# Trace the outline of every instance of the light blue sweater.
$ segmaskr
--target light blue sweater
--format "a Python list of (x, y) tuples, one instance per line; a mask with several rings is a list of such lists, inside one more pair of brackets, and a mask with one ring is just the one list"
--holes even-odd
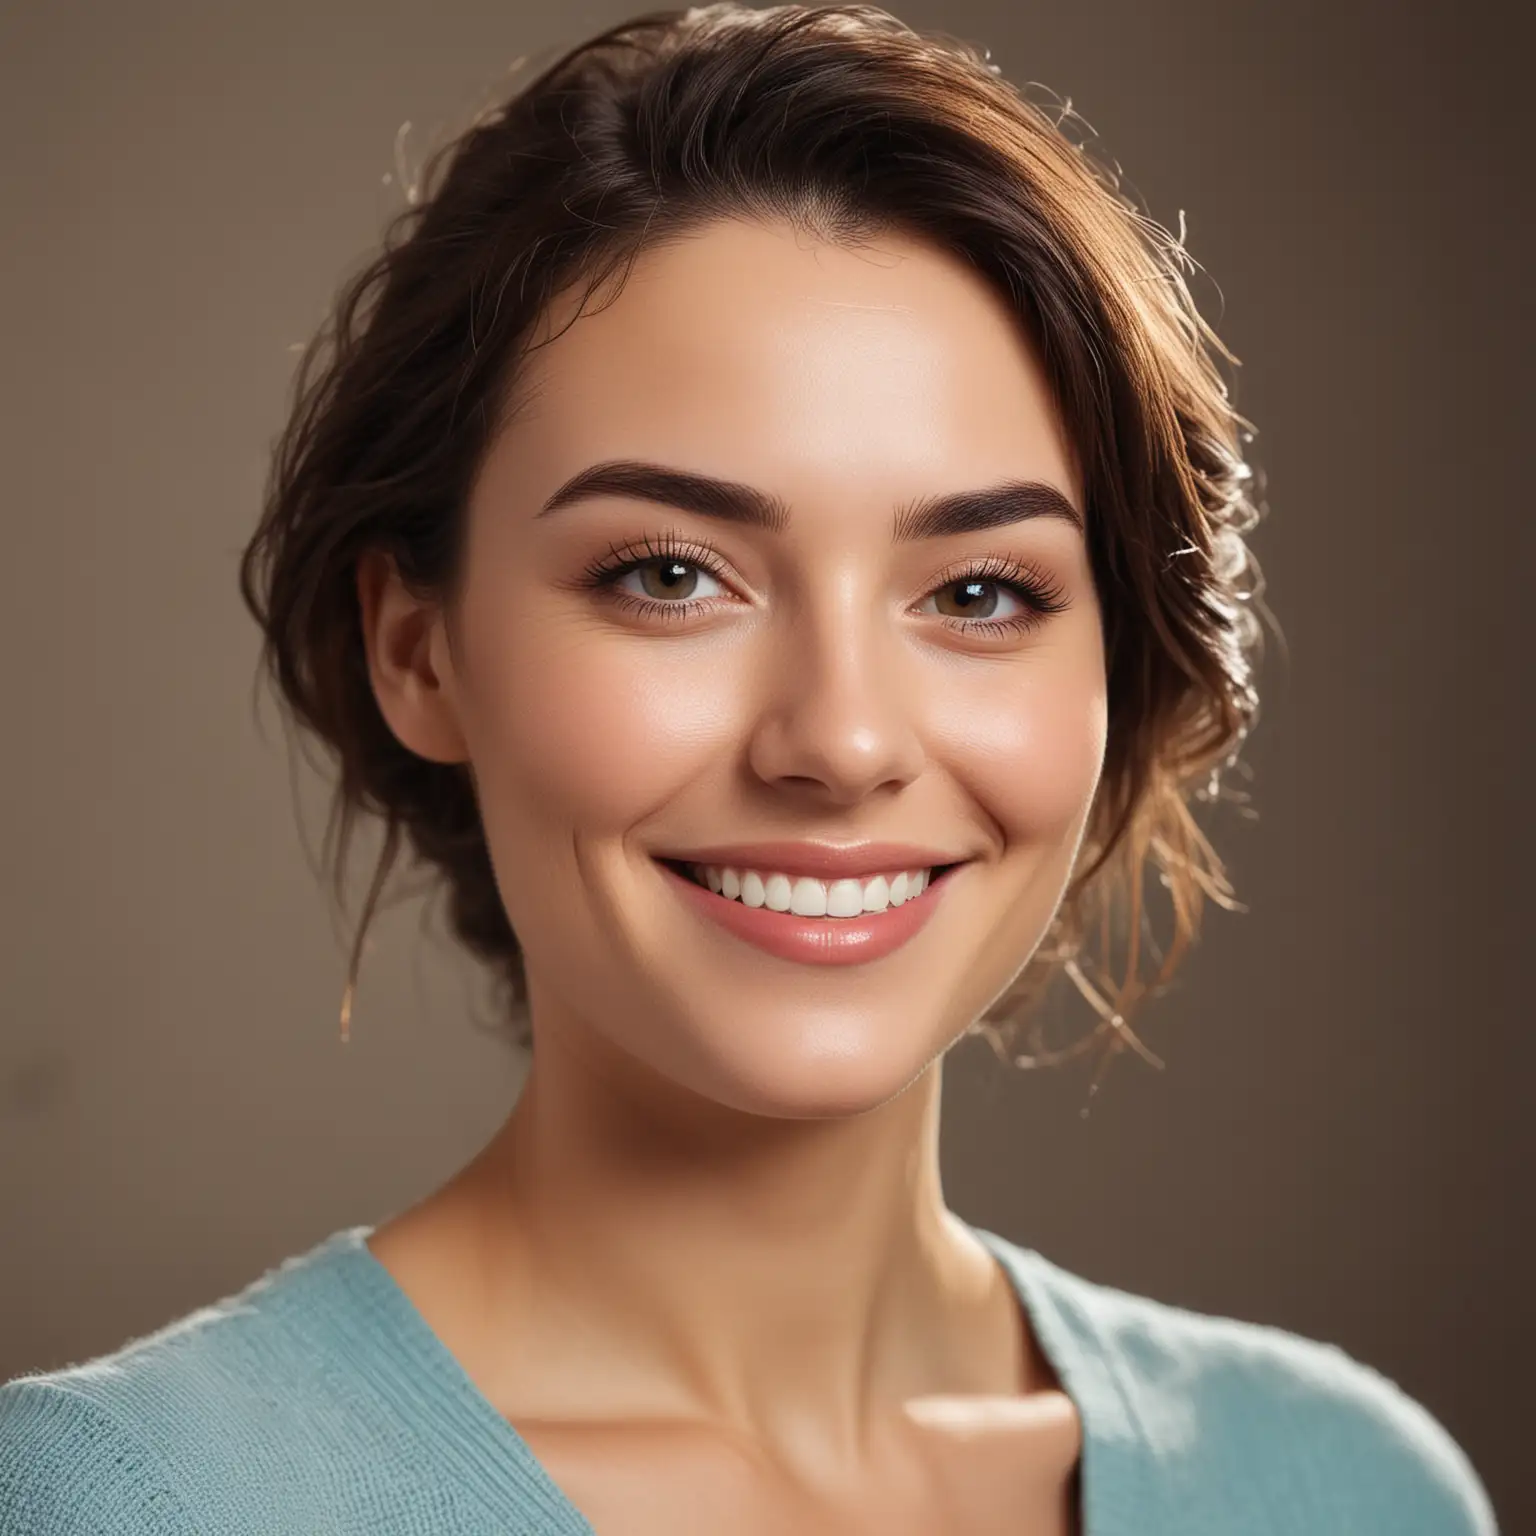
[[(59, 1371), (20, 1377), (0, 1388), (0, 1532), (7, 1536), (416, 1536), (591, 1536), (591, 1529), (505, 1419), (481, 1395), (365, 1243), (369, 1227), (340, 1231), (233, 1295), (102, 1358)], [(1091, 1282), (993, 1234), (973, 1228), (1002, 1262), (1083, 1424), (1083, 1536), (1489, 1536), (1497, 1530), (1486, 1492), (1465, 1455), (1433, 1416), (1384, 1377), (1335, 1348), (1271, 1327), (1197, 1314)]]

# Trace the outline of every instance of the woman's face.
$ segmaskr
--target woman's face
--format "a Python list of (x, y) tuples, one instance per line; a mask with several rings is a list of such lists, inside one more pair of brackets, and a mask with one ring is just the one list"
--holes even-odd
[[(1073, 452), (1038, 362), (1006, 306), (962, 262), (896, 236), (858, 252), (813, 243), (785, 228), (725, 222), (639, 260), (619, 298), (536, 352), (527, 389), (528, 404), (493, 445), (471, 497), (463, 583), (426, 644), (437, 679), (435, 702), (384, 706), (405, 741), (413, 708), (438, 710), (437, 739), (468, 756), (504, 903), (527, 960), (536, 1052), (569, 1047), (602, 1069), (654, 1075), (716, 1103), (767, 1117), (845, 1116), (873, 1108), (908, 1086), (1012, 981), (1042, 938), (1069, 877), (1100, 774), (1107, 730), (1102, 628), (1081, 522), (1084, 503)], [(872, 918), (796, 916), (749, 908), (736, 899), (768, 947), (721, 918), (727, 895), (690, 885), (660, 860), (692, 862), (729, 844), (786, 843), (803, 846), (708, 861), (758, 867), (766, 882), (747, 896), (775, 900), (773, 875), (822, 846), (895, 842), (925, 850), (918, 864), (963, 862), (912, 905)], [(542, 509), (574, 476), (627, 460), (749, 488), (777, 517), (715, 516), (743, 504), (730, 492), (640, 494), (640, 477)], [(986, 526), (945, 525), (924, 503), (1027, 481)], [(891, 874), (911, 864), (856, 853), (845, 876)], [(880, 892), (856, 884), (857, 905), (879, 905)], [(817, 886), (777, 885), (814, 903)]]

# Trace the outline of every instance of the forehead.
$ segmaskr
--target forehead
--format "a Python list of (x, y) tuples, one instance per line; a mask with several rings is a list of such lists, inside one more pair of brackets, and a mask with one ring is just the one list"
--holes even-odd
[(1079, 501), (1073, 453), (1033, 345), (1008, 307), (961, 259), (892, 234), (858, 250), (816, 242), (786, 226), (727, 222), (651, 250), (636, 261), (617, 299), (567, 324), (576, 299), (555, 305), (549, 318), (556, 339), (535, 351), (528, 370), (531, 433), (521, 445), (537, 457), (539, 478), (561, 479), (594, 459), (634, 455), (748, 480), (791, 499), (857, 487), (895, 499), (929, 488), (940, 491), (1012, 475), (1047, 480)]

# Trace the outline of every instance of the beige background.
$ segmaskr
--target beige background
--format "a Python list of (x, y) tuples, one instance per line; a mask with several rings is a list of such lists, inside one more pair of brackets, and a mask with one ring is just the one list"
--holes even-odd
[[(1536, 1527), (1528, 1461), (1532, 1352), (1529, 683), (1529, 117), (1519, 41), (1490, 11), (1374, 1), (929, 3), (897, 13), (987, 43), (1006, 73), (1069, 95), (1161, 221), (1186, 212), (1207, 308), (1244, 362), (1237, 403), (1257, 421), (1272, 513), (1257, 543), (1292, 653), (1270, 666), (1265, 715), (1250, 754), (1257, 821), (1228, 814), (1216, 829), (1251, 913), (1216, 917), (1182, 984), (1145, 1022), (1166, 1073), (1124, 1058), (1084, 1118), (1084, 1075), (1004, 1075), (983, 1051), (957, 1051), (948, 1073), (947, 1187), (957, 1210), (1093, 1277), (1195, 1308), (1270, 1322), (1342, 1344), (1417, 1395), (1469, 1450), (1510, 1530)], [(244, 4), (12, 3), (0, 9), (0, 549), (4, 842), (0, 870), (0, 1377), (101, 1352), (227, 1290), (340, 1225), (378, 1220), (440, 1179), (499, 1122), (520, 1079), (516, 1060), (470, 1021), (472, 975), (406, 906), (380, 926), (348, 1049), (335, 1040), (340, 958), (323, 894), (305, 860), (275, 711), (252, 712), (255, 637), (233, 585), (298, 342), (399, 200), (388, 174), (403, 121), (409, 157), (490, 88), (515, 54), (575, 40), (628, 7), (288, 0)], [(301, 771), (298, 794), (316, 830), (316, 778)]]

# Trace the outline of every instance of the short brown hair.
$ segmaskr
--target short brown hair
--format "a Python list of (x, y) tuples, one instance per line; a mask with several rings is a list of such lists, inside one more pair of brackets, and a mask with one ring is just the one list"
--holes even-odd
[[(391, 735), (371, 691), (356, 590), (356, 562), (371, 547), (391, 553), (407, 581), (429, 591), (453, 581), (468, 490), (493, 435), (515, 411), (515, 387), (540, 319), (555, 296), (584, 283), (584, 302), (646, 250), (724, 218), (778, 218), (825, 240), (855, 242), (894, 230), (963, 257), (1008, 303), (1035, 341), (1083, 469), (1091, 563), (1104, 614), (1109, 718), (1105, 766), (1077, 865), (1045, 943), (999, 1000), (1027, 1017), (1049, 977), (1064, 969), (1099, 1013), (1107, 1058), (1135, 1039), (1125, 1023), (1138, 999), (1163, 988), (1198, 929), (1204, 898), (1235, 906), (1223, 866), (1193, 818), (1191, 800), (1214, 798), (1257, 714), (1258, 574), (1244, 538), (1259, 516), (1243, 451), (1252, 431), (1234, 409), (1214, 355), (1235, 362), (1197, 311), (1183, 275), (1188, 260), (1181, 243), (1124, 198), (1116, 177), (970, 45), (912, 29), (871, 5), (743, 7), (730, 3), (652, 13), (615, 26), (565, 53), (433, 155), (375, 258), (346, 284), (300, 365), (292, 414), (275, 448), (262, 519), (242, 561), (241, 589), (265, 636), (265, 663), (296, 718), (334, 752), (340, 770), (329, 846), (339, 881), (357, 812), (381, 816), (385, 841), (357, 931), (343, 1007), (344, 1030), (364, 932), (402, 843), (445, 884), (454, 934), (500, 975), (516, 1038), (530, 1040), (521, 950), (499, 897), (468, 771), (416, 758)], [(1150, 980), (1141, 975), (1144, 879), (1150, 868), (1171, 896), (1173, 937)], [(995, 1006), (976, 1027), (999, 1047)]]

